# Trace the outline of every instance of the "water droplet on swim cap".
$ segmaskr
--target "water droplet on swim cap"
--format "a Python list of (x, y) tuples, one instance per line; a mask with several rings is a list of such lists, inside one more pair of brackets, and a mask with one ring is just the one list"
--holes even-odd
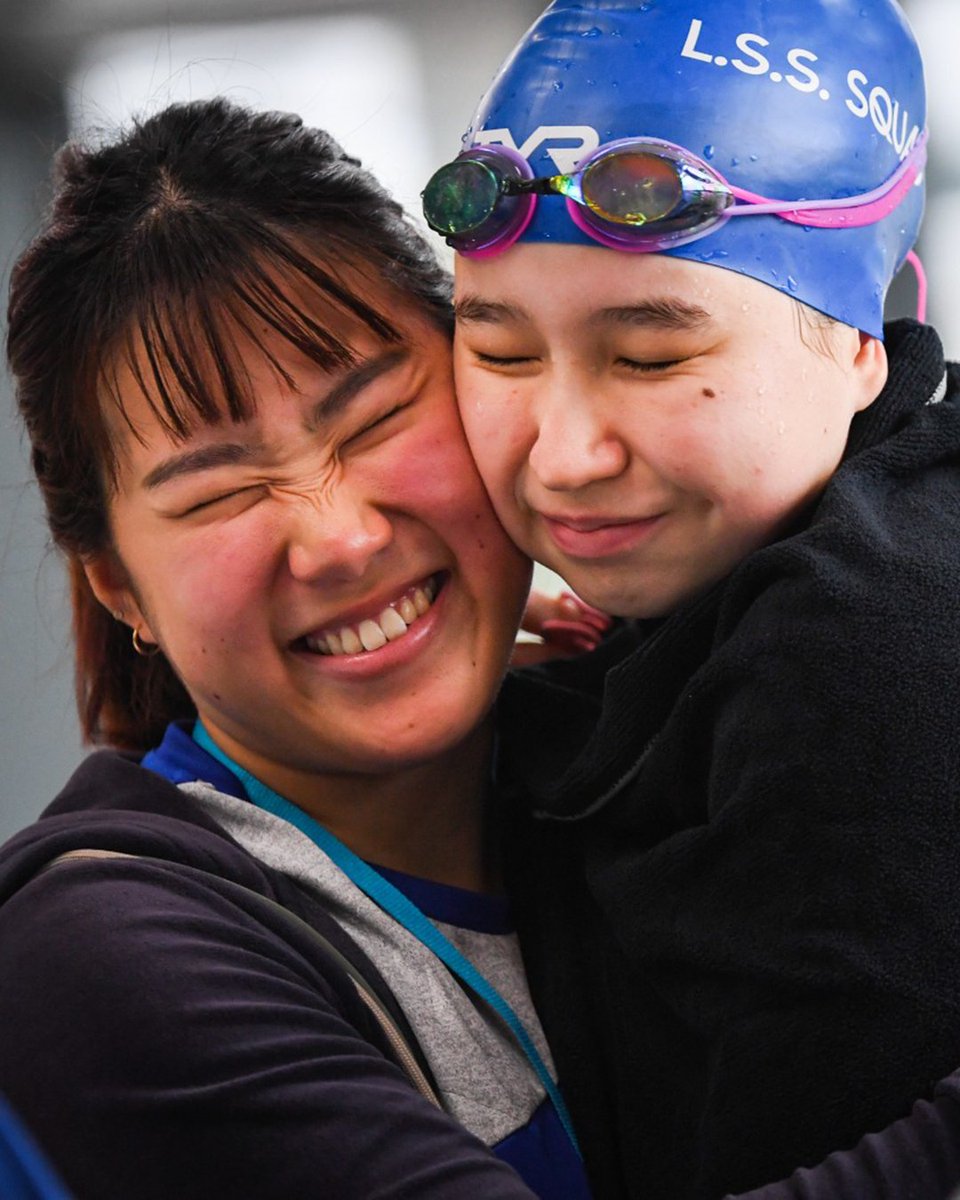
[[(674, 142), (719, 163), (733, 185), (777, 200), (847, 197), (875, 189), (889, 179), (926, 126), (926, 107), (922, 63), (913, 35), (896, 0), (713, 0), (708, 6), (700, 0), (591, 0), (585, 3), (555, 0), (514, 50), (482, 101), (464, 143), (502, 142), (522, 151), (539, 177), (566, 171), (601, 143), (643, 135)], [(882, 297), (917, 236), (925, 189), (914, 186), (894, 213), (873, 225), (840, 229), (806, 228), (773, 216), (737, 217), (703, 238), (665, 252), (689, 260), (716, 263), (716, 251), (725, 251), (722, 267), (759, 279), (842, 321), (879, 336), (882, 330)], [(569, 219), (562, 196), (542, 197), (523, 239), (594, 245)]]
[(702, 148), (703, 157), (709, 161), (714, 159), (716, 152), (715, 146), (712, 144), (708, 144)]

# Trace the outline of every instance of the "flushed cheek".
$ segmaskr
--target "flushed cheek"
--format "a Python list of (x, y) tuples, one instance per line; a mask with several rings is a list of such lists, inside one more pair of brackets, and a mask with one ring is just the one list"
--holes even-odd
[(159, 634), (168, 655), (182, 673), (189, 674), (199, 668), (202, 672), (214, 671), (218, 662), (233, 668), (239, 667), (245, 653), (260, 646), (267, 635), (268, 627), (264, 621), (258, 627), (251, 619), (251, 608), (232, 604), (223, 591), (213, 591), (195, 598), (185, 599), (170, 616), (171, 635), (167, 638), (162, 623)]
[[(403, 462), (391, 476), (392, 490), (403, 499), (404, 510), (425, 523), (445, 542), (461, 569), (467, 590), (475, 595), (478, 604), (494, 610), (488, 617), (492, 621), (510, 623), (514, 615), (504, 613), (505, 601), (511, 601), (515, 608), (517, 621), (527, 589), (530, 563), (513, 544), (499, 521), (457, 425), (447, 436), (437, 438), (420, 461), (414, 456)], [(430, 465), (425, 471), (423, 461)]]
[(440, 530), (454, 527), (470, 529), (493, 517), (474, 463), (467, 450), (462, 431), (458, 425), (400, 454), (394, 455), (389, 463), (381, 463), (371, 484), (386, 505), (393, 506)]
[[(239, 647), (250, 642), (256, 617), (263, 618), (269, 594), (270, 575), (260, 549), (260, 559), (249, 554), (250, 546), (241, 546), (225, 540), (221, 533), (220, 539), (210, 538), (205, 549), (196, 549), (173, 560), (162, 591), (163, 600), (152, 609), (161, 627), (157, 632), (162, 639), (167, 616), (175, 637), (185, 634), (189, 645), (204, 648), (204, 653), (213, 653), (228, 646)], [(258, 538), (251, 536), (250, 540), (255, 544)]]

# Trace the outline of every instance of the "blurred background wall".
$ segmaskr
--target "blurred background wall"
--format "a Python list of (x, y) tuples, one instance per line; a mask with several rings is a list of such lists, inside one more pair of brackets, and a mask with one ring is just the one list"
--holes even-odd
[[(5, 298), (10, 265), (35, 232), (45, 202), (52, 151), (70, 134), (113, 130), (131, 114), (151, 112), (169, 102), (222, 93), (253, 107), (299, 111), (309, 123), (327, 127), (413, 210), (430, 169), (452, 155), (481, 92), (505, 53), (544, 5), (538, 0), (273, 0), (266, 20), (261, 0), (0, 0), (0, 294)], [(0, 840), (28, 821), (48, 802), (81, 756), (72, 698), (69, 620), (61, 565), (48, 545), (39, 499), (31, 485), (25, 444), (13, 416), (10, 381), (0, 372)], [(931, 320), (940, 327), (949, 353), (960, 356), (960, 307), (956, 274), (960, 177), (960, 81), (951, 59), (960, 23), (958, 0), (909, 0), (904, 4), (927, 54), (933, 133), (928, 220), (921, 250), (931, 275)], [(890, 297), (890, 315), (913, 314), (913, 280), (901, 279)]]

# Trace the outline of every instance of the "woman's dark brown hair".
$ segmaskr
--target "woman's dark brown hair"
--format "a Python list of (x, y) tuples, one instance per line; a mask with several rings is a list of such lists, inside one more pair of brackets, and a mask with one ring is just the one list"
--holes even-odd
[(110, 548), (108, 501), (115, 482), (115, 459), (103, 407), (120, 402), (115, 376), (122, 362), (132, 369), (165, 428), (182, 437), (197, 420), (243, 419), (252, 407), (236, 352), (238, 336), (257, 341), (256, 329), (271, 327), (325, 369), (352, 360), (351, 350), (312, 316), (303, 286), (280, 287), (279, 278), (307, 285), (306, 290), (355, 316), (385, 341), (398, 338), (387, 315), (374, 309), (346, 282), (360, 274), (384, 284), (442, 328), (450, 329), (450, 287), (429, 246), (371, 175), (324, 133), (287, 114), (253, 113), (221, 100), (175, 105), (136, 125), (118, 141), (93, 149), (70, 143), (57, 155), (54, 201), (43, 229), (13, 269), (9, 307), (8, 355), (54, 542), (66, 554), (72, 588), (78, 709), (85, 738), (94, 742), (143, 751), (158, 741), (168, 721), (194, 714), (192, 703), (164, 656), (139, 657), (131, 646), (130, 631), (95, 600), (82, 567), (84, 560)]

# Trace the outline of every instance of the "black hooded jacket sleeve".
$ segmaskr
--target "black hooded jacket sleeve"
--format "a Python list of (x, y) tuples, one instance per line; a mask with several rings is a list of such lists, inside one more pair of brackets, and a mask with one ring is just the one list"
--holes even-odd
[(730, 1200), (955, 1200), (960, 1179), (960, 1072), (956, 1072), (938, 1086), (933, 1100), (917, 1100), (910, 1114), (878, 1133), (866, 1135), (852, 1151), (836, 1151), (814, 1169), (799, 1169), (788, 1179), (744, 1194)]

